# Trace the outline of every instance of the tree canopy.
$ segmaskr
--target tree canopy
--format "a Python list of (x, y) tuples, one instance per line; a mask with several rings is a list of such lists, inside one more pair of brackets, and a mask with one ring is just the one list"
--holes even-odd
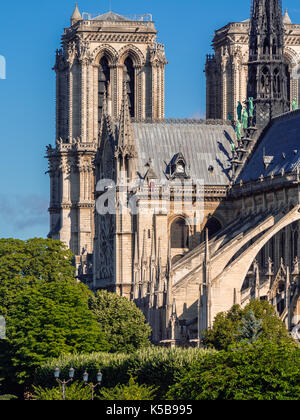
[(2, 377), (11, 379), (13, 383), (30, 383), (35, 369), (41, 363), (52, 357), (57, 357), (62, 354), (83, 353), (109, 350), (109, 345), (94, 314), (89, 310), (88, 299), (92, 294), (85, 285), (77, 282), (74, 275), (74, 268), (71, 264), (72, 254), (58, 241), (38, 239), (28, 241), (8, 240), (0, 240), (0, 313), (6, 317), (6, 340), (0, 340), (0, 367)]
[(74, 280), (75, 269), (72, 265), (73, 254), (61, 242), (49, 239), (42, 239), (36, 238), (25, 241), (14, 239), (0, 239), (0, 313), (4, 316), (8, 315), (12, 304), (14, 307), (14, 300), (17, 294), (23, 289), (26, 284), (34, 284), (39, 281), (56, 282), (61, 279), (68, 280), (66, 279)]
[(118, 352), (132, 352), (140, 348), (146, 347), (150, 345), (149, 339), (151, 332), (151, 328), (146, 322), (144, 315), (133, 302), (128, 301), (125, 297), (121, 297), (114, 293), (110, 293), (106, 291), (98, 291), (95, 296), (90, 296), (90, 307), (96, 316), (101, 328), (105, 332), (107, 340), (108, 340), (111, 346), (111, 351)]
[(228, 312), (219, 313), (216, 317), (214, 323), (213, 328), (204, 332), (203, 337), (203, 343), (205, 346), (219, 350), (226, 350), (230, 346), (238, 343), (244, 340), (253, 341), (253, 335), (255, 330), (258, 339), (267, 340), (275, 342), (293, 342), (284, 324), (277, 315), (273, 306), (266, 301), (253, 300), (244, 309), (237, 305), (233, 306)]

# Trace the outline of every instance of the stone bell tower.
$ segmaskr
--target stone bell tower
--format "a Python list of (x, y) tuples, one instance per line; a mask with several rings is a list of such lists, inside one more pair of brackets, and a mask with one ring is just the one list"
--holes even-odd
[(252, 6), (250, 26), (248, 77), (248, 97), (253, 97), (256, 107), (256, 125), (265, 125), (270, 119), (283, 113), (289, 111), (290, 107), (288, 97), (290, 78), (288, 67), (284, 59), (284, 39), (285, 31), (283, 21), (281, 0), (252, 0)]
[(61, 49), (57, 50), (54, 69), (56, 73), (56, 147), (47, 146), (47, 157), (49, 161), (50, 187), (50, 230), (49, 237), (63, 241), (80, 259), (82, 255), (93, 254), (95, 197), (95, 171), (94, 162), (98, 145), (99, 129), (105, 103), (108, 113), (113, 121), (118, 121), (121, 112), (123, 85), (126, 84), (130, 117), (139, 121), (147, 119), (164, 119), (164, 77), (166, 61), (163, 45), (157, 42), (157, 31), (150, 15), (127, 17), (111, 12), (94, 16), (88, 13), (80, 14), (77, 3), (71, 19), (71, 25), (63, 31)]

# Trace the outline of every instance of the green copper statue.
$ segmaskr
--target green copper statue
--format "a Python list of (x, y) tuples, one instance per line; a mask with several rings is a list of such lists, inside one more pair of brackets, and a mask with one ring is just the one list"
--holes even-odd
[(249, 97), (248, 99), (249, 103), (249, 117), (253, 118), (254, 114), (254, 105), (253, 103), (254, 99), (253, 97)]
[(229, 112), (228, 114), (228, 120), (231, 121), (233, 120), (232, 116)]
[(237, 113), (238, 121), (241, 121), (242, 114), (242, 110), (243, 108), (241, 103), (240, 101), (238, 102)]
[(236, 127), (235, 130), (236, 136), (238, 141), (242, 140), (241, 139), (241, 128), (242, 126), (240, 121), (237, 121)]
[(292, 109), (293, 111), (298, 110), (298, 103), (296, 98), (293, 98), (292, 103)]
[(248, 127), (248, 113), (246, 108), (243, 108), (242, 117), (242, 124), (245, 131)]
[(234, 153), (236, 149), (235, 145), (233, 141), (231, 141), (231, 149), (233, 153)]

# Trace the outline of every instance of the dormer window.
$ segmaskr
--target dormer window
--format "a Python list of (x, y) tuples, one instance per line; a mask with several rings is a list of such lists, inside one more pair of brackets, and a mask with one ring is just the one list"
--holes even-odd
[(182, 154), (178, 154), (176, 155), (175, 155), (169, 165), (169, 174), (171, 178), (179, 177), (184, 178), (188, 178), (186, 171), (186, 162)]
[(179, 161), (177, 164), (176, 169), (176, 173), (179, 174), (185, 174), (185, 163), (183, 161)]

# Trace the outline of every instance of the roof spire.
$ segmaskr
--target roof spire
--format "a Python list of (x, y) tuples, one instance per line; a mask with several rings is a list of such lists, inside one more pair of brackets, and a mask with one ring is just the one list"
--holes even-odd
[(283, 19), (283, 23), (286, 24), (292, 24), (292, 22), (288, 13), (288, 9), (286, 7), (285, 12)]
[(128, 100), (127, 85), (126, 81), (124, 81), (123, 84), (123, 94), (121, 110), (120, 119), (119, 143), (119, 144), (125, 146), (133, 145), (133, 132), (131, 123), (131, 119)]
[(75, 9), (72, 15), (71, 20), (71, 24), (72, 26), (79, 21), (82, 20), (82, 17), (79, 11), (78, 7), (78, 3), (75, 4)]

